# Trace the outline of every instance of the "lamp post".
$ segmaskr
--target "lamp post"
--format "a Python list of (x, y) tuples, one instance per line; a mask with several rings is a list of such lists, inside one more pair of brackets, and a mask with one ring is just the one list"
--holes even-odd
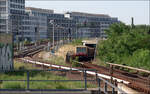
[(54, 26), (55, 28), (54, 24), (54, 20), (50, 20), (50, 24), (54, 25), (53, 26), (53, 49), (55, 45), (54, 44)]

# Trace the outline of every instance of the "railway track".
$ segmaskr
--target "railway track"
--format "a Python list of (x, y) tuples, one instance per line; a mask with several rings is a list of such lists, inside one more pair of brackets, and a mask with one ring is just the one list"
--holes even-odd
[[(117, 79), (115, 78), (119, 79), (129, 82), (129, 84), (124, 83), (127, 85), (127, 86), (132, 88), (140, 92), (144, 92), (146, 94), (150, 94), (150, 87), (148, 87), (149, 85), (150, 84), (148, 79), (144, 78), (143, 79), (139, 76), (138, 76), (135, 74), (129, 73), (119, 70), (113, 70), (113, 74), (111, 75), (109, 69), (109, 68), (101, 66), (96, 65), (94, 64), (86, 63), (82, 63), (82, 66), (85, 68), (92, 69), (96, 69), (98, 72), (97, 73), (106, 75), (111, 76), (113, 76), (113, 78)], [(37, 63), (37, 65), (40, 65), (41, 67), (50, 68), (45, 65), (51, 64), (49, 62), (45, 62), (41, 61), (43, 60), (37, 59), (36, 60), (31, 58), (29, 60), (37, 61), (38, 60), (39, 62), (43, 62), (43, 64)], [(60, 68), (62, 67), (58, 67), (58, 69)], [(57, 66), (56, 64), (55, 66)], [(63, 67), (65, 67), (64, 65)]]
[[(44, 50), (44, 49), (47, 45), (48, 47), (48, 41), (44, 42), (43, 42), (39, 44), (38, 44), (35, 46), (36, 45), (32, 43), (31, 45), (27, 45), (25, 48), (20, 51), (17, 52), (16, 48), (14, 48), (14, 58), (22, 58), (26, 56), (30, 56), (31, 57), (37, 53)], [(52, 44), (49, 45), (52, 49)], [(55, 45), (56, 47), (56, 44)]]
[[(123, 71), (117, 70), (113, 70), (113, 74), (111, 75), (109, 69), (109, 68), (101, 66), (96, 65), (94, 64), (86, 63), (82, 63), (82, 66), (85, 68), (92, 69), (96, 69), (97, 71), (97, 73), (106, 75), (111, 76), (113, 76), (113, 78), (117, 79), (115, 78), (119, 79), (129, 82), (129, 84), (124, 83), (127, 85), (127, 86), (132, 88), (140, 92), (144, 92), (146, 94), (150, 94), (150, 88), (149, 86), (150, 84), (148, 79), (144, 78), (143, 79), (135, 74), (129, 73)], [(53, 66), (51, 65), (52, 66), (47, 66), (52, 63), (48, 62), (44, 62), (41, 60), (39, 59), (33, 59), (31, 58), (27, 60), (31, 61), (29, 60), (37, 61), (37, 64), (35, 62), (34, 64), (39, 65), (44, 68), (48, 68)], [(66, 66), (58, 67), (60, 65), (52, 65), (59, 69), (62, 68), (63, 68)], [(39, 62), (43, 62), (43, 65), (42, 63), (39, 63)], [(22, 60), (20, 59), (19, 59), (17, 60)], [(27, 63), (29, 63), (28, 61)]]
[[(99, 66), (95, 64), (87, 63), (83, 62), (85, 63), (82, 63), (82, 66), (85, 68), (92, 69), (96, 69), (98, 72), (99, 73), (106, 75), (107, 75), (120, 79), (130, 82), (130, 84), (128, 84), (128, 86), (137, 90), (141, 92), (143, 92), (147, 94), (150, 94), (150, 79), (140, 76), (136, 74), (130, 73), (116, 69), (113, 69), (113, 73), (111, 75), (110, 70), (111, 69), (103, 66)], [(29, 48), (22, 51), (14, 56), (16, 58), (18, 58), (28, 56), (32, 57), (34, 55), (39, 52), (43, 50), (46, 45), (38, 45), (40, 46), (35, 46), (29, 47)]]
[(43, 50), (44, 50), (44, 49), (46, 45), (41, 45), (37, 46), (33, 46), (26, 49), (22, 50), (18, 52), (15, 52), (14, 57), (15, 58), (21, 58), (27, 56), (32, 56), (37, 53)]
[(100, 73), (114, 77), (124, 80), (130, 82), (130, 84), (128, 84), (128, 86), (137, 90), (141, 92), (143, 92), (147, 94), (150, 94), (150, 79), (139, 76), (140, 75), (130, 73), (115, 69), (113, 69), (113, 74), (110, 74), (110, 69), (105, 67), (96, 65), (94, 64), (86, 63), (82, 63), (82, 65), (86, 68), (91, 69), (95, 69)]

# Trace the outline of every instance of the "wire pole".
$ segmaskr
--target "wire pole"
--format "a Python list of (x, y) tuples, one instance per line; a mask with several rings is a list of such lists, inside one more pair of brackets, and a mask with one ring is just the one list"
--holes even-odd
[(19, 22), (17, 20), (17, 47), (19, 51)]
[(54, 20), (53, 23), (53, 50), (55, 45), (54, 42), (54, 26), (55, 28), (54, 24)]

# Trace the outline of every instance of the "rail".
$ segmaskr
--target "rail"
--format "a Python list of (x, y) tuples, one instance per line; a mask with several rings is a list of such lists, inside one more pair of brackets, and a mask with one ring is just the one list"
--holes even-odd
[(121, 92), (118, 94), (128, 94), (126, 92), (120, 89), (113, 84), (112, 84), (106, 80), (100, 77), (98, 79), (98, 84), (99, 86), (98, 85), (99, 89), (98, 91), (100, 92), (97, 94), (101, 94), (102, 89), (100, 87), (101, 87), (101, 83), (104, 82), (104, 88), (103, 92), (106, 94), (110, 94), (109, 93), (107, 89), (108, 85), (112, 88), (112, 90), (111, 94), (116, 94), (116, 91)]
[(143, 72), (150, 73), (150, 71), (142, 69), (132, 67), (128, 66), (121, 65), (119, 64), (115, 64), (106, 62), (106, 64), (112, 65), (113, 66), (117, 66), (126, 68), (134, 70)]

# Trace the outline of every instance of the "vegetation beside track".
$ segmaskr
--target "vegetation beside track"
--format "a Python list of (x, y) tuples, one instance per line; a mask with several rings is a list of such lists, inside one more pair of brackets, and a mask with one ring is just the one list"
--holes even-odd
[(150, 34), (150, 26), (141, 25), (135, 26), (133, 27), (135, 28), (131, 28), (131, 26), (128, 26), (122, 23), (118, 24), (115, 24), (111, 25), (111, 26), (106, 32), (108, 36), (107, 40), (100, 41), (97, 47), (98, 51), (98, 55), (100, 59), (104, 62), (108, 62), (122, 64), (130, 66), (144, 69), (149, 70), (150, 70)]
[(42, 61), (49, 62), (52, 64), (57, 65), (61, 65), (65, 66), (69, 65), (65, 63), (67, 62), (65, 62), (63, 57), (53, 56), (52, 57), (44, 60)]
[[(48, 82), (30, 82), (30, 89), (79, 89), (84, 88), (84, 82), (70, 82), (72, 81), (66, 82), (50, 82), (46, 81)], [(30, 80), (68, 80), (70, 79), (64, 76), (60, 76), (53, 73), (55, 72), (51, 72), (37, 71), (38, 72), (34, 71), (36, 72), (31, 72), (30, 76)], [(1, 71), (0, 76), (0, 80), (25, 80), (27, 75), (26, 72), (21, 72), (17, 71), (19, 72), (8, 72), (2, 73)], [(14, 82), (16, 81), (11, 82), (1, 81), (0, 84), (0, 88), (3, 89), (25, 89), (27, 88), (26, 85), (28, 83), (24, 82)], [(16, 60), (14, 65), (16, 70), (20, 70), (25, 69), (23, 70), (29, 69), (33, 69), (33, 68), (32, 64), (26, 64), (18, 62), (16, 62)], [(92, 85), (88, 83), (87, 86), (89, 88), (93, 88), (97, 86), (93, 85)], [(37, 67), (36, 69), (38, 69)], [(35, 70), (35, 67), (34, 68)]]
[(73, 40), (70, 44), (75, 46), (80, 45), (82, 45), (82, 40), (84, 39), (75, 39), (77, 40)]

